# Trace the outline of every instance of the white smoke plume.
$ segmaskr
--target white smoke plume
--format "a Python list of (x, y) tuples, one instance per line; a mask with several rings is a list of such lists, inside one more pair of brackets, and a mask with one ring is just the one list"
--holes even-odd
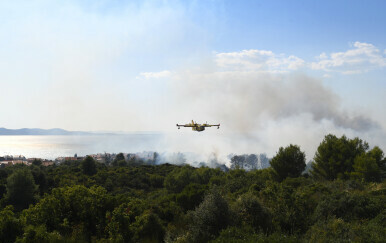
[(267, 153), (269, 157), (273, 157), (280, 146), (286, 146), (292, 143), (300, 145), (302, 150), (306, 152), (307, 160), (312, 159), (318, 145), (329, 132), (337, 135), (358, 136), (363, 139), (370, 139), (376, 143), (382, 143), (381, 135), (383, 132), (379, 124), (367, 115), (357, 111), (344, 109), (341, 104), (340, 97), (319, 80), (301, 73), (274, 73), (262, 70), (254, 71), (233, 70), (229, 71), (219, 70), (214, 66), (213, 70), (203, 69), (186, 70), (174, 73), (170, 80), (174, 101), (169, 110), (168, 122), (189, 122), (192, 118), (198, 122), (221, 123), (221, 129), (209, 128), (203, 133), (191, 132), (189, 127), (177, 132), (170, 132), (165, 143), (170, 151), (190, 152), (200, 154), (200, 158), (186, 158), (188, 162), (204, 160), (213, 162), (213, 157), (222, 163), (229, 163), (227, 155), (231, 153)]

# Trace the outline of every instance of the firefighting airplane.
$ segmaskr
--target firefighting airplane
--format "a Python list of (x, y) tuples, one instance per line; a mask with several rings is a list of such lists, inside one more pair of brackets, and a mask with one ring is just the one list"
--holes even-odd
[(193, 131), (197, 131), (200, 132), (205, 130), (205, 127), (217, 127), (218, 130), (220, 126), (220, 124), (216, 125), (210, 125), (206, 123), (202, 124), (199, 124), (195, 122), (192, 119), (192, 122), (188, 124), (182, 125), (177, 124), (178, 129), (180, 129), (180, 127), (191, 127)]

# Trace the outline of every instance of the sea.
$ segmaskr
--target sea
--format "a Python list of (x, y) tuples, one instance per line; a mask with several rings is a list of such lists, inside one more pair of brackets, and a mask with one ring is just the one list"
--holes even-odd
[(145, 133), (141, 134), (117, 134), (85, 135), (70, 135), (58, 136), (54, 135), (36, 136), (32, 135), (24, 136), (19, 135), (15, 136), (8, 136), (4, 135), (0, 136), (0, 156), (9, 155), (22, 155), (28, 158), (54, 159), (58, 157), (74, 156), (76, 154), (79, 156), (83, 156), (91, 154), (104, 153), (117, 153), (121, 152), (126, 153), (132, 153), (148, 151), (157, 151), (164, 147), (164, 136), (161, 134), (150, 134)]

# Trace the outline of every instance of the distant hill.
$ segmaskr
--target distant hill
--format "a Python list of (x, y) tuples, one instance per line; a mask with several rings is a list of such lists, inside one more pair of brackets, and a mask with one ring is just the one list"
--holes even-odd
[(28, 128), (16, 129), (12, 129), (0, 128), (0, 135), (92, 135), (96, 133), (83, 132), (79, 131), (69, 131), (62, 129), (57, 128), (51, 129)]

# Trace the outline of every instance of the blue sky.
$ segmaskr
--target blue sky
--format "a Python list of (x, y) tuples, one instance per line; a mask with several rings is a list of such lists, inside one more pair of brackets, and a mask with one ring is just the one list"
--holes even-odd
[[(326, 133), (345, 134), (362, 137), (385, 147), (386, 116), (383, 106), (386, 102), (386, 62), (385, 1), (144, 1), (59, 1), (37, 0), (33, 1), (1, 1), (0, 6), (0, 84), (3, 92), (0, 98), (0, 126), (10, 128), (33, 127), (49, 128), (58, 127), (71, 130), (148, 131), (174, 131), (172, 124), (193, 119), (221, 122), (225, 128), (219, 133), (229, 137), (230, 131), (249, 139), (238, 142), (255, 141), (252, 145), (266, 151), (272, 151), (279, 146), (291, 142), (303, 145), (311, 152)], [(223, 141), (218, 141), (220, 147), (234, 147), (238, 145), (227, 145)]]
[[(238, 43), (246, 49), (254, 48), (258, 45), (278, 52), (295, 53), (302, 56), (311, 57), (321, 52), (332, 52), (339, 51), (347, 47), (347, 43), (355, 41), (367, 42), (370, 38), (375, 46), (384, 45), (386, 38), (383, 30), (386, 19), (383, 9), (386, 5), (384, 1), (231, 1), (226, 4), (227, 21), (229, 26), (224, 33), (231, 42), (222, 42), (223, 47), (226, 51), (232, 49), (231, 43)], [(217, 43), (221, 45), (221, 41)]]
[[(385, 1), (366, 1), (362, 0), (344, 1), (282, 1), (274, 0), (270, 1), (144, 1), (106, 1), (82, 1), (81, 7), (85, 12), (103, 15), (125, 15), (124, 8), (147, 9), (166, 9), (174, 13), (184, 14), (184, 19), (199, 30), (195, 29), (196, 33), (190, 33), (195, 38), (197, 34), (201, 34), (207, 48), (223, 52), (233, 51), (237, 48), (242, 49), (253, 49), (257, 46), (283, 53), (293, 53), (310, 58), (322, 52), (335, 52), (347, 48), (347, 44), (357, 41), (364, 42), (371, 40), (373, 44), (381, 48), (385, 47), (386, 35), (383, 30), (386, 19), (384, 12)], [(199, 45), (203, 40), (196, 39)]]

